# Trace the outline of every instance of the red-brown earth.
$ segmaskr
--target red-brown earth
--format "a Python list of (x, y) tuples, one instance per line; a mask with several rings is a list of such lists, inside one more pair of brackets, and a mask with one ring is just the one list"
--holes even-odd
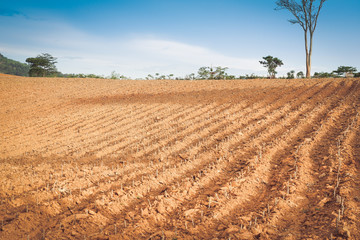
[(89, 79), (31, 78), (0, 75), (0, 239), (308, 239), (360, 239), (360, 79), (193, 81), (132, 81)]

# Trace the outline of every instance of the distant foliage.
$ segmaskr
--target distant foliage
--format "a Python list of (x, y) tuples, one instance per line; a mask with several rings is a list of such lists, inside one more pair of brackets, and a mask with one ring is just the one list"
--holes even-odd
[(94, 74), (66, 74), (59, 73), (58, 76), (58, 77), (71, 78), (90, 78), (105, 79), (105, 77), (103, 76), (98, 75)]
[(305, 75), (304, 75), (303, 71), (301, 71), (296, 74), (297, 78), (304, 78)]
[(58, 72), (55, 65), (57, 62), (56, 63), (56, 58), (47, 53), (44, 53), (34, 58), (27, 58), (26, 61), (29, 65), (30, 66), (29, 75), (31, 77), (44, 77), (57, 76)]
[(296, 71), (292, 70), (291, 71), (287, 73), (287, 79), (294, 79), (295, 77), (295, 72)]
[(242, 76), (239, 76), (238, 80), (239, 79), (263, 79), (267, 78), (267, 77), (256, 75), (252, 73), (251, 75), (246, 74), (245, 76), (240, 75)]
[(201, 67), (198, 71), (198, 78), (201, 79), (231, 79), (235, 78), (234, 76), (230, 76), (226, 73), (227, 67), (223, 67), (220, 66), (216, 67)]
[(335, 73), (321, 72), (315, 72), (313, 76), (315, 78), (331, 78), (338, 77), (338, 75), (333, 74)]
[(353, 74), (358, 70), (354, 67), (348, 66), (339, 66), (337, 70), (333, 71), (333, 73), (337, 74), (339, 76), (344, 76), (346, 74)]
[(1, 73), (14, 75), (21, 76), (28, 76), (29, 68), (29, 67), (27, 64), (23, 63), (13, 60), (7, 58), (0, 54), (0, 71)]
[(269, 77), (273, 79), (277, 73), (276, 70), (276, 68), (282, 66), (283, 64), (282, 60), (278, 59), (280, 58), (275, 57), (268, 55), (270, 56), (263, 57), (264, 61), (259, 61), (260, 65), (261, 64), (268, 69), (268, 71)]
[(350, 73), (350, 76), (356, 77), (360, 77), (360, 73), (356, 73), (357, 71), (358, 70), (354, 67), (348, 66), (339, 66), (338, 68), (330, 73), (326, 72), (315, 72), (313, 77), (318, 78), (338, 78), (347, 77)]
[(120, 74), (115, 72), (116, 71), (112, 71), (110, 76), (106, 78), (113, 79), (124, 80), (129, 79), (125, 76)]

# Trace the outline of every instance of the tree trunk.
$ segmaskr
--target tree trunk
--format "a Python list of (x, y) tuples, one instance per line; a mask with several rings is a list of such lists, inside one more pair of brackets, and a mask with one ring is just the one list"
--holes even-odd
[(310, 53), (306, 53), (306, 78), (311, 78), (311, 57)]
[(308, 55), (307, 68), (307, 78), (311, 78), (311, 60), (312, 54), (313, 38), (313, 32), (310, 32), (310, 47)]
[[(308, 48), (308, 33), (307, 28), (304, 32), (305, 42), (306, 58), (306, 78), (311, 78), (311, 55)], [(309, 41), (311, 42), (311, 40)], [(311, 45), (311, 43), (309, 44)]]

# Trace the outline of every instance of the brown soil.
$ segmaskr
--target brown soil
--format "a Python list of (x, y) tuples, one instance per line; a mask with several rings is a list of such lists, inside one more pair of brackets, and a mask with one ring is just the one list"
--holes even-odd
[(360, 239), (360, 79), (293, 80), (197, 81), (130, 81), (87, 79), (26, 78), (0, 74), (0, 239)]

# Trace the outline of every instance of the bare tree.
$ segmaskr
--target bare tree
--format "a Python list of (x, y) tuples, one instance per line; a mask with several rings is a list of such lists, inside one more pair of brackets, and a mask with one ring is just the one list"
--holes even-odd
[[(306, 77), (309, 78), (311, 77), (311, 61), (313, 41), (313, 35), (317, 25), (318, 16), (323, 5), (326, 0), (279, 0), (276, 2), (277, 6), (276, 10), (286, 9), (290, 11), (294, 15), (295, 19), (288, 20), (291, 24), (299, 24), (304, 31), (305, 40), (306, 60)], [(310, 42), (308, 41), (310, 38)]]

